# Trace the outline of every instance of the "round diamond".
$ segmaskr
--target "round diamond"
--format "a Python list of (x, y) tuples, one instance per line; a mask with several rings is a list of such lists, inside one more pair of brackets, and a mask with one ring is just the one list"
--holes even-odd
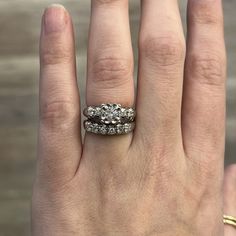
[(120, 121), (120, 117), (121, 113), (120, 105), (114, 104), (105, 104), (107, 105), (102, 105), (101, 112), (101, 121), (106, 124), (115, 124), (119, 122)]
[(126, 115), (126, 109), (125, 108), (121, 108), (121, 109), (120, 113), (121, 117), (125, 117)]
[(85, 123), (85, 129), (89, 132), (91, 132), (93, 128), (93, 126), (91, 122), (87, 121)]
[(95, 110), (95, 116), (100, 116), (101, 114), (101, 108), (100, 107), (96, 107)]
[(130, 110), (129, 108), (126, 112), (127, 117), (130, 119), (132, 119), (134, 116), (134, 110), (130, 108)]
[(116, 126), (116, 130), (118, 134), (122, 134), (124, 130), (123, 127), (123, 125), (119, 124)]
[(99, 128), (100, 133), (104, 135), (107, 133), (107, 129), (106, 125), (101, 125)]
[(98, 133), (99, 131), (99, 125), (95, 123), (93, 125), (92, 132), (94, 133)]
[(113, 135), (116, 134), (116, 130), (115, 127), (111, 126), (109, 127), (108, 128), (108, 133), (109, 135)]
[(123, 129), (124, 127), (124, 131), (125, 133), (129, 133), (131, 129), (131, 124), (127, 123), (125, 125), (124, 123)]
[(87, 114), (89, 117), (93, 117), (95, 114), (96, 110), (94, 108), (90, 107), (88, 107)]

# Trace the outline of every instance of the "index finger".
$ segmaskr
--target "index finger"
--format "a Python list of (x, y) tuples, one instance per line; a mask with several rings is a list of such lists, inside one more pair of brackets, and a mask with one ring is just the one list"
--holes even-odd
[(69, 15), (65, 8), (60, 5), (52, 5), (46, 9), (43, 16), (41, 37), (40, 44), (40, 107), (39, 134), (38, 164), (39, 172), (45, 179), (52, 178), (57, 181), (61, 179), (70, 179), (75, 173), (78, 167), (81, 150), (80, 123), (79, 97), (76, 79), (74, 41), (72, 23)]

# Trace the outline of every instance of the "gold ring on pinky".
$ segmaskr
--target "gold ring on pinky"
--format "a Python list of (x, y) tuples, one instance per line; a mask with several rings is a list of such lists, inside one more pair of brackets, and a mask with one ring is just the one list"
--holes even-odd
[(225, 225), (229, 225), (235, 227), (236, 229), (236, 218), (232, 216), (227, 215), (223, 215), (223, 222)]

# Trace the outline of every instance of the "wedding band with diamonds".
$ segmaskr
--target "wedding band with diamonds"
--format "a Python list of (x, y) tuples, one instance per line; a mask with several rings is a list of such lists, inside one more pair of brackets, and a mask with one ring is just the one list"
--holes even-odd
[(105, 135), (121, 135), (129, 133), (133, 131), (135, 127), (135, 123), (134, 122), (122, 124), (113, 124), (111, 125), (99, 124), (95, 122), (88, 120), (87, 119), (84, 123), (84, 127), (86, 131), (91, 133)]
[(119, 104), (102, 104), (99, 106), (90, 106), (84, 109), (84, 115), (90, 120), (100, 124), (104, 124), (108, 125), (113, 124), (121, 124), (133, 122), (135, 119), (136, 111), (132, 108), (123, 107)]

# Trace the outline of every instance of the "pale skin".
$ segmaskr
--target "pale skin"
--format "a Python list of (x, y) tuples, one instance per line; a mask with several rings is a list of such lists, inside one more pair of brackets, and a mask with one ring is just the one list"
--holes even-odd
[(76, 76), (73, 27), (69, 14), (62, 6), (54, 5), (47, 8), (43, 16), (40, 46), (40, 109), (37, 171), (32, 203), (32, 235), (37, 236), (157, 236), (236, 236), (236, 229), (222, 224), (223, 213), (236, 216), (236, 166), (228, 167), (224, 177), (225, 110), (226, 59), (223, 26), (222, 4), (220, 0), (188, 0), (188, 33), (185, 41), (177, 0), (143, 0), (139, 39), (139, 63), (137, 97), (134, 92), (133, 65), (133, 56), (130, 35), (128, 7), (128, 0), (92, 0), (92, 6), (88, 53), (88, 65), (86, 99), (87, 105), (98, 105), (102, 103), (119, 103), (125, 106), (135, 106), (137, 110), (136, 128), (134, 132), (124, 136), (107, 137), (87, 133), (83, 140), (81, 133), (81, 108)]

